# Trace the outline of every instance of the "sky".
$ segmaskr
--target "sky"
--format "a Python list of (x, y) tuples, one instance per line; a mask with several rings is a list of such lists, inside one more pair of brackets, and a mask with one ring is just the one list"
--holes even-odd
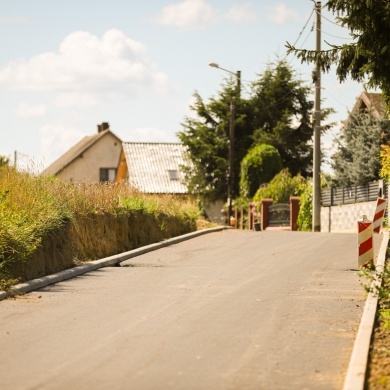
[[(98, 124), (108, 121), (111, 130), (124, 142), (178, 142), (177, 133), (183, 129), (182, 124), (186, 116), (193, 115), (190, 108), (196, 90), (205, 101), (217, 94), (230, 74), (222, 70), (208, 66), (211, 61), (232, 72), (241, 71), (243, 98), (250, 89), (250, 83), (256, 80), (269, 63), (285, 58), (300, 79), (312, 87), (311, 75), (314, 65), (303, 64), (292, 55), (286, 56), (286, 40), (300, 48), (315, 49), (315, 19), (313, 0), (259, 0), (255, 1), (227, 0), (30, 0), (0, 0), (0, 100), (1, 106), (0, 155), (10, 157), (12, 164), (16, 152), (18, 166), (36, 171), (44, 169), (85, 136), (95, 134)], [(345, 119), (364, 86), (350, 80), (340, 85), (333, 67), (329, 73), (322, 76), (322, 91), (323, 106), (335, 108), (336, 112), (330, 119), (338, 123)], [(335, 24), (335, 17), (324, 8), (322, 12), (322, 49), (329, 48), (328, 43), (339, 44), (351, 42), (348, 31)], [(337, 125), (332, 133), (322, 138), (322, 150), (327, 155), (333, 139), (337, 138)]]

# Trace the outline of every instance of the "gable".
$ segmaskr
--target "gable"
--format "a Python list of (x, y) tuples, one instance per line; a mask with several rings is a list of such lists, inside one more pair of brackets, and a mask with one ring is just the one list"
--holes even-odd
[(353, 108), (352, 113), (356, 113), (365, 110), (370, 110), (375, 118), (379, 119), (385, 117), (385, 105), (381, 93), (376, 93), (362, 92), (358, 98)]
[(105, 130), (90, 136), (85, 137), (72, 147), (55, 161), (44, 170), (43, 169), (42, 175), (58, 175), (78, 159), (83, 157), (84, 153), (85, 153), (95, 146), (98, 142), (105, 142), (106, 138), (111, 138), (121, 144), (121, 140), (113, 133), (109, 130)]

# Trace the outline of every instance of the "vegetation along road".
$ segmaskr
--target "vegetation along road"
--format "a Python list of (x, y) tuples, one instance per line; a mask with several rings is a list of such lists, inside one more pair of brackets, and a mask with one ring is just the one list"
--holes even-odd
[(128, 260), (119, 267), (104, 268), (17, 298), (0, 302), (0, 389), (6, 389), (240, 389), (341, 389), (363, 309), (365, 296), (356, 268), (357, 239), (355, 234), (312, 233), (276, 231), (259, 232), (227, 230), (205, 235)]

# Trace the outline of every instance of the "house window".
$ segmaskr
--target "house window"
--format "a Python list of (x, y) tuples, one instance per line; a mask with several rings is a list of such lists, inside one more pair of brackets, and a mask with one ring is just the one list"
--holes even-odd
[(100, 168), (100, 182), (114, 182), (116, 177), (116, 168)]
[(179, 172), (176, 170), (168, 170), (168, 172), (170, 180), (179, 180)]

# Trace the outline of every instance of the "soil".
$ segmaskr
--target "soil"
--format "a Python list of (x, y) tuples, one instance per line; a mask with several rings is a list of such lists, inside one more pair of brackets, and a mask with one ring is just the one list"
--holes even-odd
[(390, 263), (387, 259), (386, 269), (383, 280), (382, 289), (383, 294), (380, 294), (379, 299), (376, 321), (371, 343), (365, 388), (367, 390), (385, 390), (390, 389)]
[(156, 216), (134, 212), (128, 215), (114, 215), (107, 213), (76, 216), (75, 221), (70, 221), (54, 232), (44, 238), (42, 244), (32, 256), (25, 262), (13, 265), (10, 271), (13, 278), (23, 282), (47, 275), (73, 267), (87, 261), (103, 258), (127, 251), (197, 230), (196, 223), (190, 220), (185, 220), (167, 215), (160, 215)]

